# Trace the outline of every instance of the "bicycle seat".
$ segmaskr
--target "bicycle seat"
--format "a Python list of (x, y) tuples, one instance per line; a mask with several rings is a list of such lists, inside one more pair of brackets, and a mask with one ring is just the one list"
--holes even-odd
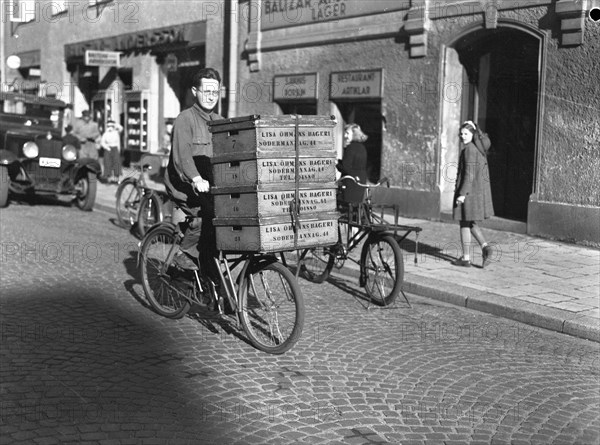
[(140, 160), (140, 164), (145, 182), (145, 187), (151, 190), (162, 192), (166, 192), (166, 188), (164, 184), (162, 161), (163, 157), (158, 155), (144, 154)]

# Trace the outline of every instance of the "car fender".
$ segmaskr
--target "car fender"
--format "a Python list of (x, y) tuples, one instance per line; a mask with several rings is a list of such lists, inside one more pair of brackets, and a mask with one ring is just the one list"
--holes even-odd
[(101, 175), (101, 167), (98, 161), (90, 158), (85, 158), (78, 160), (74, 169), (76, 175), (80, 171), (84, 169), (92, 172), (97, 175)]
[(3, 149), (0, 149), (0, 165), (9, 165), (16, 162), (20, 162), (17, 156), (11, 151)]

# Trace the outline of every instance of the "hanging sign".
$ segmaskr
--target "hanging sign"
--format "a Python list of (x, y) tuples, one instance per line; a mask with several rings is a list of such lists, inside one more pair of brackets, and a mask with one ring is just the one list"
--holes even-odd
[(381, 99), (383, 92), (383, 72), (381, 68), (374, 70), (351, 71), (331, 73), (330, 84), (330, 99)]
[(85, 65), (90, 66), (103, 66), (120, 67), (120, 52), (107, 51), (85, 50)]
[(274, 86), (273, 101), (279, 101), (312, 100), (317, 100), (317, 89), (318, 82), (316, 73), (310, 73), (308, 74), (282, 75), (274, 76)]

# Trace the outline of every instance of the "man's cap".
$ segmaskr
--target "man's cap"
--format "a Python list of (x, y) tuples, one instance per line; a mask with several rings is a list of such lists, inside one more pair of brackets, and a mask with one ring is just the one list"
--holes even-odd
[(73, 127), (71, 125), (67, 125), (65, 128), (65, 130), (67, 133), (72, 131)]
[(89, 116), (90, 114), (89, 110), (83, 110), (81, 114), (83, 118), (84, 117)]

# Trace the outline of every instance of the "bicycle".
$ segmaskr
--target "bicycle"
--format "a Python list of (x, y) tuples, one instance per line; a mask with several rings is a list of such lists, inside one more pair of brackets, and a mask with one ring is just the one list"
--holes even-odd
[[(140, 211), (143, 210), (145, 215), (149, 215), (148, 219), (153, 218), (152, 223), (161, 222), (165, 215), (162, 214), (162, 204), (159, 195), (164, 189), (164, 185), (152, 179), (160, 177), (162, 157), (157, 155), (145, 155), (140, 159), (139, 174), (135, 177), (129, 177), (123, 180), (119, 185), (116, 192), (116, 208), (117, 220), (122, 227), (130, 228), (135, 224), (139, 222)], [(141, 236), (145, 235), (145, 230), (150, 226), (144, 223), (138, 230)]]
[(150, 228), (157, 223), (164, 221), (173, 221), (174, 207), (173, 202), (169, 199), (168, 195), (164, 189), (146, 189), (146, 191), (141, 199), (137, 216), (137, 231), (142, 238)]
[[(373, 191), (378, 189), (385, 183), (389, 186), (388, 180), (384, 178), (374, 185), (360, 183), (354, 177), (344, 176), (337, 181), (340, 186), (344, 181), (350, 181), (350, 185), (362, 189), (359, 199), (348, 202), (338, 199), (338, 208), (340, 212), (338, 223), (338, 243), (332, 246), (306, 249), (300, 254), (297, 273), (312, 282), (321, 283), (327, 279), (334, 266), (341, 269), (347, 259), (359, 265), (360, 270), (359, 283), (365, 290), (370, 299), (380, 305), (385, 306), (392, 304), (402, 290), (402, 285), (404, 278), (404, 262), (399, 244), (410, 232), (420, 233), (421, 227), (402, 225), (398, 224), (399, 207), (387, 193), (381, 193), (381, 198), (373, 201)], [(363, 242), (359, 261), (350, 256), (350, 252)], [(387, 221), (384, 214), (386, 209), (392, 209), (395, 217), (393, 224)], [(405, 232), (403, 236), (398, 235), (401, 230)], [(380, 213), (375, 212), (375, 208), (379, 209)]]
[[(174, 260), (179, 250), (183, 235), (179, 226), (168, 222), (162, 222), (149, 230), (141, 242), (138, 256), (144, 292), (150, 304), (157, 313), (168, 318), (179, 319), (186, 315), (193, 305), (210, 306), (221, 316), (227, 316), (226, 303), (233, 314), (237, 328), (241, 325), (251, 343), (259, 350), (273, 354), (281, 354), (289, 350), (300, 338), (303, 328), (305, 312), (303, 297), (295, 276), (272, 255), (251, 253), (237, 254), (231, 257), (221, 250), (215, 261), (219, 272), (220, 288), (198, 270), (185, 270), (178, 267)], [(189, 224), (193, 218), (187, 217), (185, 223)], [(234, 269), (237, 273), (237, 278), (233, 277)]]

